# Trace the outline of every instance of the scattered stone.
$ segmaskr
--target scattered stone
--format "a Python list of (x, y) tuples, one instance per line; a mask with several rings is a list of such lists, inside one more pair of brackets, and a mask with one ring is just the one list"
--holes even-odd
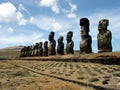
[(91, 82), (96, 82), (100, 80), (97, 78), (92, 78), (88, 81)]
[(65, 74), (65, 76), (71, 76), (71, 74)]
[(109, 79), (104, 79), (102, 82), (102, 84), (108, 84)]
[(85, 78), (83, 76), (79, 76), (78, 78), (77, 76), (77, 79), (82, 80)]
[(115, 76), (120, 77), (120, 72), (116, 72), (112, 74)]

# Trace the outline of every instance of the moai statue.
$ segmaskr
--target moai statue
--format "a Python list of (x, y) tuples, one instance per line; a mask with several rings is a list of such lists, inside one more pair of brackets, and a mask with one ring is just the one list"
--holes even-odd
[(30, 56), (31, 48), (31, 46), (28, 46), (28, 56)]
[(92, 47), (91, 49), (92, 40), (91, 36), (89, 34), (89, 20), (86, 18), (81, 18), (80, 20), (81, 32), (80, 30), (81, 34), (80, 32), (81, 39), (80, 44), (80, 53), (92, 53)]
[(30, 47), (30, 51), (29, 52), (31, 57), (32, 55), (32, 44)]
[(27, 46), (26, 49), (26, 57), (30, 56), (29, 55), (29, 46)]
[(25, 49), (24, 51), (25, 47), (25, 46), (21, 49), (20, 53), (20, 57), (24, 57), (24, 53)]
[(64, 53), (64, 45), (63, 40), (63, 36), (60, 36), (58, 39), (58, 43), (57, 50), (57, 54), (63, 55)]
[(35, 56), (35, 45), (32, 45), (32, 52), (31, 56)]
[(49, 34), (49, 39), (50, 43), (49, 48), (49, 55), (56, 55), (55, 46), (56, 48), (56, 41), (54, 39), (54, 34), (56, 33), (52, 32)]
[(74, 32), (70, 31), (67, 33), (66, 41), (67, 39), (66, 49), (66, 53), (69, 54), (74, 54), (74, 49), (73, 51), (74, 43), (72, 39), (73, 33)]
[(45, 41), (44, 44), (43, 54), (44, 56), (48, 56), (48, 41)]
[(99, 54), (101, 52), (112, 52), (112, 47), (111, 40), (112, 42), (112, 37), (111, 30), (110, 32), (107, 28), (109, 24), (109, 20), (105, 19), (103, 19), (99, 21), (98, 30), (99, 32), (97, 37), (98, 41), (98, 50)]
[(24, 49), (24, 54), (23, 54), (25, 58), (27, 55), (27, 46), (25, 46)]
[(35, 56), (39, 56), (39, 43), (36, 43), (35, 48)]
[(43, 46), (42, 48), (43, 43), (41, 41), (39, 44), (39, 56), (43, 56)]

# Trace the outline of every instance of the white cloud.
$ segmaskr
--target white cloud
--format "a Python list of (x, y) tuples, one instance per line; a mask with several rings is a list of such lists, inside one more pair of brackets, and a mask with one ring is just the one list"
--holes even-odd
[(44, 16), (40, 16), (38, 17), (31, 17), (29, 21), (29, 23), (36, 25), (38, 27), (43, 30), (48, 31), (52, 31), (56, 32), (65, 30), (66, 27), (63, 26), (68, 24), (65, 24), (65, 22), (60, 22), (63, 20), (59, 21), (61, 20), (56, 20), (56, 19)]
[(6, 30), (10, 33), (13, 33), (14, 31), (15, 30), (11, 27), (10, 27)]
[(62, 25), (59, 23), (55, 21), (52, 25), (53, 31), (60, 31), (62, 29)]
[(71, 18), (76, 18), (76, 14), (74, 13), (70, 13), (66, 15), (68, 16), (66, 17)]
[(20, 11), (24, 11), (28, 13), (30, 12), (22, 5), (24, 4), (19, 4), (18, 10)]
[(0, 30), (2, 27), (2, 25), (0, 25)]
[(18, 24), (21, 25), (26, 25), (27, 21), (27, 20), (23, 18), (23, 14), (21, 12), (17, 12), (16, 15), (17, 21), (18, 19)]
[[(29, 43), (31, 45), (37, 43), (35, 42), (45, 41), (45, 39), (43, 37), (43, 33), (32, 33), (29, 35), (23, 34), (19, 34), (15, 35), (17, 34), (13, 35), (9, 35), (7, 32), (7, 35), (2, 35), (0, 39), (0, 42), (3, 42), (1, 43), (0, 44), (1, 44), (0, 47), (4, 48), (2, 47), (7, 47), (13, 45), (13, 46), (18, 45), (22, 45), (20, 44), (25, 45), (27, 43)], [(31, 39), (31, 37), (32, 37), (32, 38)]]
[(47, 7), (51, 8), (51, 10), (55, 13), (59, 13), (60, 12), (58, 4), (58, 0), (40, 0), (40, 6), (43, 7)]
[(29, 20), (30, 23), (34, 24), (35, 20), (35, 19), (32, 15)]
[[(8, 2), (6, 3), (1, 3), (0, 6), (0, 21), (6, 21), (7, 22), (14, 21), (16, 16), (16, 8), (12, 3)], [(2, 13), (2, 11), (3, 11), (3, 12)]]
[(66, 14), (67, 17), (70, 18), (76, 18), (75, 10), (76, 12), (77, 10), (77, 5), (72, 3), (72, 1), (70, 0), (66, 0), (70, 8), (71, 9), (66, 10), (68, 9), (62, 8), (62, 10), (61, 11)]
[(1, 3), (0, 6), (0, 11), (4, 11), (2, 12), (0, 12), (0, 22), (16, 22), (17, 21), (19, 25), (26, 25), (27, 21), (27, 20), (24, 19), (23, 15), (19, 10), (18, 12), (16, 8), (12, 3), (8, 2), (6, 3)]
[(61, 32), (60, 31), (59, 36), (66, 36), (68, 31), (67, 30), (65, 31)]
[(71, 12), (73, 12), (77, 10), (77, 5), (74, 4), (70, 1), (69, 0), (69, 4), (71, 8)]
[(112, 33), (113, 39), (115, 38), (119, 38), (120, 34), (119, 32), (120, 24), (120, 9), (114, 9), (112, 10), (104, 10), (98, 11), (94, 13), (89, 16), (86, 17), (88, 17), (90, 21), (90, 25), (91, 29), (90, 31), (92, 36), (94, 40), (97, 40), (98, 28), (98, 23), (101, 19), (106, 18), (104, 19), (109, 19), (109, 23), (108, 30), (109, 28)]

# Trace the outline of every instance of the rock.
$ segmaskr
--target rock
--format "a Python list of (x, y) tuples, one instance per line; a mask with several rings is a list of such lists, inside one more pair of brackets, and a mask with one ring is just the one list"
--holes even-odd
[(91, 82), (96, 82), (100, 80), (97, 78), (92, 78), (88, 81)]

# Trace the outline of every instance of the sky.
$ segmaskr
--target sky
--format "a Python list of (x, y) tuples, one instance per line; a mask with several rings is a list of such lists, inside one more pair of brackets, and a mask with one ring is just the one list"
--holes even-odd
[(56, 43), (59, 36), (63, 36), (64, 38), (64, 43), (66, 46), (66, 35), (68, 31), (73, 31), (73, 35), (74, 47), (75, 50), (79, 50), (80, 42), (81, 39), (80, 34), (80, 29), (79, 22), (80, 18), (84, 18), (85, 17), (89, 19), (90, 21), (90, 34), (92, 38), (92, 48), (93, 52), (97, 52), (97, 42), (98, 26), (98, 22), (102, 19), (109, 19), (109, 24), (108, 28), (112, 33), (112, 43), (113, 51), (120, 51), (120, 4), (120, 0), (0, 0), (0, 49), (2, 48), (14, 46), (24, 45), (24, 46), (36, 44), (34, 43), (39, 42), (43, 42), (47, 40), (48, 42), (48, 36), (51, 31), (55, 31), (55, 37)]

